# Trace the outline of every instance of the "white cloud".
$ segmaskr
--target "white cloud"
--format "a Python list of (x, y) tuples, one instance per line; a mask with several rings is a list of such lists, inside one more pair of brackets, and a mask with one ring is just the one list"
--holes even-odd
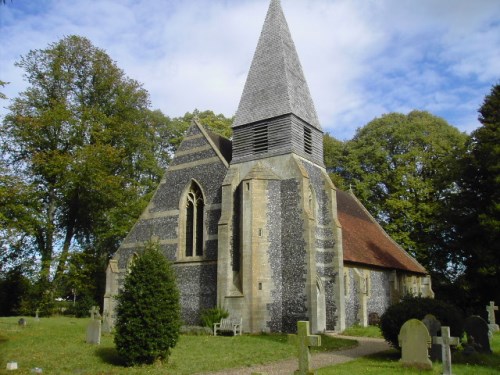
[[(281, 0), (324, 130), (341, 139), (350, 139), (356, 128), (385, 113), (395, 111), (407, 112), (413, 109), (423, 109), (443, 117), (462, 130), (470, 131), (478, 126), (477, 109), (492, 85), (498, 82), (500, 54), (500, 8), (497, 0), (310, 0)], [(231, 116), (236, 110), (267, 8), (269, 0), (102, 0), (89, 3), (83, 0), (49, 0), (32, 4), (17, 0), (0, 7), (0, 33), (2, 37), (0, 53), (0, 80), (12, 82), (4, 91), (11, 98), (26, 87), (22, 80), (22, 71), (12, 66), (15, 60), (32, 49), (43, 48), (67, 35), (74, 34), (86, 36), (97, 46), (106, 50), (128, 76), (142, 82), (151, 95), (152, 106), (171, 116), (178, 116), (195, 108), (212, 110)]]

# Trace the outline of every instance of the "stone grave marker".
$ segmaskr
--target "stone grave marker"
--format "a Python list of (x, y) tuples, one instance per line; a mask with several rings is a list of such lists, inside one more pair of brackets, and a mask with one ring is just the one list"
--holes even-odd
[(27, 323), (26, 319), (22, 318), (21, 317), (18, 321), (18, 325), (22, 327), (24, 327), (28, 324)]
[(7, 362), (6, 370), (10, 370), (8, 371), (14, 370), (18, 370), (18, 366), (17, 362), (14, 362), (10, 361), (12, 362)]
[(109, 312), (107, 310), (103, 312), (102, 327), (102, 332), (109, 333), (111, 333), (112, 329), (111, 330), (110, 316)]
[(101, 336), (101, 322), (100, 318), (99, 309), (97, 306), (93, 306), (89, 312), (91, 315), (91, 319), (87, 327), (86, 338), (86, 342), (89, 344), (95, 344), (99, 345)]
[(297, 321), (297, 335), (291, 334), (288, 337), (289, 342), (297, 346), (298, 350), (298, 355), (299, 369), (294, 372), (295, 375), (315, 375), (317, 371), (311, 370), (310, 365), (310, 347), (315, 346), (321, 346), (321, 336), (317, 335), (310, 335), (309, 322), (307, 321)]
[(441, 327), (441, 337), (433, 337), (433, 341), (441, 345), (442, 351), (443, 375), (452, 375), (451, 360), (451, 354), (450, 345), (458, 345), (460, 340), (456, 337), (450, 337), (450, 328), (445, 326)]
[(495, 312), (496, 311), (498, 310), (498, 306), (495, 306), (494, 301), (490, 301), (490, 304), (486, 306), (486, 309), (488, 313), (488, 325), (491, 333), (499, 331), (499, 327), (496, 323)]
[(490, 346), (489, 339), (489, 329), (488, 325), (484, 319), (479, 316), (469, 316), (465, 321), (464, 325), (464, 329), (467, 335), (468, 345), (473, 347), (477, 352), (486, 353), (492, 353)]
[(35, 321), (38, 322), (39, 322), (40, 318), (39, 317), (39, 309), (37, 309), (35, 313)]
[[(431, 314), (427, 314), (422, 321), (426, 327), (431, 337), (437, 336), (441, 329), (441, 324), (439, 320), (437, 320), (435, 316)], [(430, 357), (432, 361), (440, 360), (442, 356), (442, 351), (441, 344), (437, 343), (436, 344), (433, 339), (430, 351)]]
[(425, 325), (419, 319), (411, 319), (404, 323), (400, 330), (398, 338), (399, 344), (402, 350), (402, 356), (400, 362), (405, 366), (415, 367), (421, 369), (432, 369), (432, 363), (429, 358), (428, 350), (431, 346), (431, 338)]

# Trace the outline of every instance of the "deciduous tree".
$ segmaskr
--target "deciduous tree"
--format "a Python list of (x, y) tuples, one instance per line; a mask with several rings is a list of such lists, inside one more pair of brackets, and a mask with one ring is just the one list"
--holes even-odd
[(59, 280), (65, 270), (71, 247), (78, 250), (91, 246), (111, 254), (146, 204), (148, 195), (154, 189), (163, 171), (162, 164), (168, 161), (169, 147), (167, 143), (170, 121), (160, 113), (149, 111), (149, 96), (139, 83), (127, 77), (104, 51), (94, 46), (88, 39), (76, 36), (68, 36), (44, 49), (32, 50), (16, 64), (23, 69), (30, 87), (14, 99), (3, 122), (0, 135), (2, 151), (13, 175), (17, 175), (17, 197), (27, 197), (24, 207), (29, 210), (29, 225), (17, 229), (22, 232), (21, 237), (28, 238), (41, 260), (41, 278), (51, 280), (51, 269), (55, 269), (54, 279)]
[(457, 234), (457, 242), (464, 250), (467, 256), (464, 280), (462, 280), (462, 293), (466, 294), (473, 305), (483, 311), (484, 305), (491, 300), (500, 301), (500, 265), (498, 257), (500, 252), (500, 84), (496, 84), (485, 98), (479, 112), (479, 119), (481, 126), (471, 134), (468, 150), (463, 159), (462, 169), (463, 173), (460, 183), (461, 193), (454, 202), (456, 222), (460, 229)]
[(425, 112), (414, 111), (406, 115), (395, 113), (385, 115), (372, 121), (357, 131), (353, 140), (347, 142), (344, 163), (340, 172), (347, 184), (352, 184), (353, 190), (388, 233), (400, 244), (413, 255), (437, 277), (455, 277), (458, 269), (452, 267), (461, 265), (462, 253), (450, 251), (449, 245), (456, 231), (444, 214), (446, 205), (452, 195), (457, 192), (456, 183), (459, 173), (458, 160), (464, 151), (467, 136), (448, 124), (442, 119)]

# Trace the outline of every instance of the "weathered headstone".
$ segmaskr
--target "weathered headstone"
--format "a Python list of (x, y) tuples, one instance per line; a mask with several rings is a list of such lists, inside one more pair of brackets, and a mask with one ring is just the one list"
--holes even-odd
[[(441, 328), (441, 324), (439, 320), (437, 320), (435, 316), (431, 314), (427, 314), (422, 321), (426, 327), (431, 337), (438, 336), (438, 332), (440, 332)], [(434, 342), (433, 339), (430, 351), (430, 357), (432, 361), (441, 360), (442, 354), (442, 349), (440, 344)]]
[(102, 332), (109, 333), (111, 333), (112, 330), (111, 327), (109, 312), (107, 310), (103, 312), (102, 327)]
[(23, 318), (20, 318), (18, 321), (18, 325), (23, 327), (27, 325), (27, 321)]
[(298, 350), (298, 355), (299, 369), (294, 372), (295, 375), (315, 375), (317, 371), (311, 370), (310, 365), (310, 347), (315, 346), (321, 346), (321, 336), (317, 335), (310, 335), (309, 322), (307, 321), (297, 321), (297, 335), (290, 334), (288, 337), (289, 341), (297, 346)]
[(486, 306), (486, 309), (488, 313), (488, 325), (491, 333), (499, 331), (499, 327), (496, 323), (495, 312), (496, 311), (498, 310), (498, 306), (495, 306), (494, 301), (490, 301), (490, 304)]
[(443, 375), (452, 375), (451, 360), (451, 354), (450, 345), (458, 345), (460, 340), (456, 337), (450, 337), (450, 328), (445, 326), (441, 327), (441, 337), (433, 337), (433, 341), (441, 345), (442, 353)]
[(369, 325), (378, 326), (380, 323), (380, 317), (378, 313), (376, 312), (370, 312), (368, 316), (368, 323)]
[(464, 329), (467, 335), (468, 344), (473, 345), (474, 349), (478, 352), (485, 353), (492, 353), (490, 346), (489, 339), (489, 329), (488, 325), (484, 319), (479, 316), (469, 316), (465, 321), (464, 325)]
[(402, 325), (398, 338), (399, 344), (402, 349), (401, 363), (406, 366), (416, 367), (420, 369), (432, 369), (432, 362), (429, 360), (428, 349), (431, 345), (431, 338), (425, 325), (419, 319), (410, 319)]
[(101, 332), (101, 322), (100, 318), (99, 309), (97, 306), (93, 306), (89, 311), (91, 315), (91, 319), (87, 327), (86, 338), (86, 342), (89, 344), (100, 344)]

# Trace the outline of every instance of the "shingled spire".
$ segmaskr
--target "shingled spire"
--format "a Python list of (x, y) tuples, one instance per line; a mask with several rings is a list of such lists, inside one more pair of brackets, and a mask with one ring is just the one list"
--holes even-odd
[(293, 114), (311, 126), (321, 131), (319, 122), (293, 41), (279, 0), (271, 0), (269, 8), (247, 79), (233, 125), (235, 127), (260, 121), (287, 114)]

